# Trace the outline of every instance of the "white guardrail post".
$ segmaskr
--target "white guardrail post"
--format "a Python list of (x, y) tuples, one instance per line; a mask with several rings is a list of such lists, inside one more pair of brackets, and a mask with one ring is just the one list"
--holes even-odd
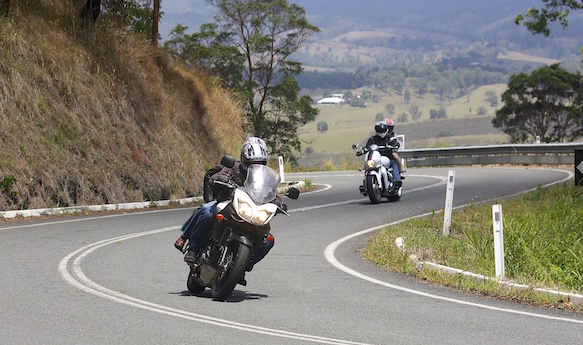
[(505, 278), (505, 263), (504, 254), (503, 231), (502, 211), (502, 207), (500, 204), (492, 205), (493, 223), (494, 242), (495, 258), (495, 271), (496, 277), (501, 279)]
[[(397, 140), (400, 144), (400, 150), (404, 150), (405, 148), (405, 135), (397, 135)], [(406, 160), (403, 158), (401, 158), (401, 165), (404, 169), (406, 166)]]
[(281, 156), (279, 156), (279, 171), (280, 173), (281, 183), (283, 183), (285, 182), (284, 173), (284, 164), (283, 157)]
[(444, 218), (443, 235), (449, 236), (450, 232), (451, 219), (453, 204), (454, 185), (455, 179), (455, 170), (449, 170), (447, 184), (446, 196), (444, 214)]

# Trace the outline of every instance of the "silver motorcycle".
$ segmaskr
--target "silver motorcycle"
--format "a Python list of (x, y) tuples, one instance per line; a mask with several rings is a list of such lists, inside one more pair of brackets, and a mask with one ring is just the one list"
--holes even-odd
[(396, 147), (385, 146), (381, 146), (374, 144), (367, 147), (360, 148), (359, 144), (354, 144), (351, 148), (360, 150), (356, 152), (356, 156), (365, 156), (364, 175), (363, 183), (359, 188), (361, 194), (369, 197), (371, 203), (376, 204), (380, 202), (382, 197), (386, 197), (389, 201), (396, 201), (400, 199), (402, 194), (402, 185), (401, 181), (394, 181), (394, 172), (390, 165), (390, 158), (382, 156), (379, 150), (386, 149), (396, 149)]

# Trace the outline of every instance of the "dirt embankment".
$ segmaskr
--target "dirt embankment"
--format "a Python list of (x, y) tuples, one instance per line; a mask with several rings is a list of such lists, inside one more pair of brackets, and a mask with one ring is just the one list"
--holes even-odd
[(0, 210), (129, 202), (187, 197), (200, 194), (203, 173), (225, 153), (234, 155), (243, 139), (241, 110), (227, 93), (209, 79), (170, 60), (163, 51), (121, 29), (116, 29), (99, 22), (90, 27), (81, 29), (67, 9), (49, 5), (53, 1), (45, 0), (31, 8), (14, 1), (8, 18), (0, 19)]

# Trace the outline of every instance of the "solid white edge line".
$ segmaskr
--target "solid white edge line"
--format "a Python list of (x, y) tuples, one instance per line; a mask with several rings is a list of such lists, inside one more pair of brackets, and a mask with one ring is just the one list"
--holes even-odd
[[(267, 335), (325, 344), (354, 345), (368, 345), (368, 344), (323, 337), (297, 333), (240, 323), (189, 312), (142, 300), (108, 289), (90, 280), (83, 272), (81, 268), (81, 264), (84, 258), (95, 250), (110, 244), (138, 237), (150, 235), (173, 230), (177, 230), (181, 227), (169, 227), (149, 231), (121, 236), (101, 241), (87, 245), (71, 253), (62, 259), (59, 264), (58, 269), (61, 275), (66, 282), (84, 292), (115, 302), (171, 316), (228, 328)], [(68, 270), (69, 264), (72, 267), (75, 277)]]
[[(361, 197), (363, 198), (349, 200), (321, 205), (318, 205), (290, 210), (289, 209), (288, 213), (300, 212), (318, 209), (348, 204), (356, 203), (365, 200), (365, 197)], [(403, 191), (403, 194), (408, 193), (415, 192), (436, 187), (445, 184), (447, 181), (447, 177), (436, 176), (426, 175), (414, 175), (420, 177), (424, 177), (436, 179), (441, 180), (438, 182), (427, 186), (419, 187), (414, 189), (408, 190)]]
[[(367, 229), (361, 231), (344, 237), (329, 244), (324, 251), (324, 255), (327, 261), (335, 267), (348, 274), (375, 284), (417, 295), (429, 298), (485, 309), (546, 319), (560, 321), (583, 324), (583, 320), (579, 320), (533, 313), (485, 305), (432, 294), (419, 291), (388, 283), (368, 276), (349, 268), (338, 261), (334, 254), (336, 249), (342, 244), (352, 239), (369, 233), (374, 232), (386, 227), (395, 225), (412, 219), (425, 217), (434, 213), (432, 212), (423, 214)], [(556, 169), (546, 169), (567, 173), (568, 176), (564, 179), (544, 185), (543, 188), (573, 179), (574, 173), (568, 171)], [(538, 187), (504, 197), (506, 198), (521, 195), (537, 189)], [(456, 209), (471, 205), (467, 204), (455, 207)], [(483, 203), (501, 198), (496, 198), (487, 200), (480, 202)]]

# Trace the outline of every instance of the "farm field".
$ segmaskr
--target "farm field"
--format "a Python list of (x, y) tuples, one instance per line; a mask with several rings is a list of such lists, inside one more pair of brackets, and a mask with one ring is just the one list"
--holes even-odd
[[(412, 94), (408, 104), (403, 100), (403, 96), (396, 93), (373, 91), (378, 97), (378, 102), (369, 102), (366, 108), (353, 108), (348, 105), (332, 106), (319, 106), (320, 114), (316, 121), (305, 126), (300, 138), (306, 142), (302, 148), (303, 153), (309, 147), (311, 152), (318, 155), (345, 154), (352, 152), (351, 145), (355, 143), (362, 143), (372, 134), (376, 115), (381, 112), (388, 116), (385, 105), (391, 103), (395, 105), (395, 112), (390, 117), (396, 120), (400, 113), (409, 113), (410, 104), (417, 104), (421, 110), (422, 114), (421, 118), (415, 122), (397, 123), (395, 129), (397, 134), (405, 134), (405, 147), (410, 149), (417, 148), (441, 146), (458, 146), (494, 144), (507, 142), (508, 138), (501, 130), (493, 127), (491, 122), (497, 108), (491, 107), (489, 102), (485, 98), (484, 93), (490, 90), (496, 92), (500, 101), (500, 96), (506, 88), (506, 84), (498, 84), (481, 87), (474, 90), (467, 96), (455, 99), (441, 101), (435, 98), (433, 94), (428, 94), (421, 98)], [(429, 114), (431, 109), (438, 110), (442, 106), (446, 111), (447, 119), (431, 120)], [(327, 122), (328, 130), (323, 133), (318, 132), (316, 125), (321, 122)], [(484, 107), (488, 112), (484, 115), (477, 115), (478, 107)], [(352, 90), (353, 95), (362, 94), (362, 90)]]

